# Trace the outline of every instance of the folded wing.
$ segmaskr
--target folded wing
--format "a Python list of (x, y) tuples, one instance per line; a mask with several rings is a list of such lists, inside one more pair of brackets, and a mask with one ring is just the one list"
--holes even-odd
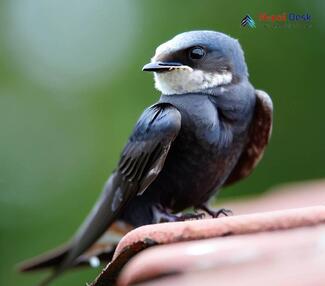
[(112, 224), (123, 210), (125, 206), (134, 196), (142, 194), (145, 190), (157, 177), (163, 166), (169, 150), (172, 143), (178, 134), (181, 126), (181, 116), (178, 110), (170, 104), (166, 103), (158, 103), (145, 110), (136, 125), (122, 153), (117, 169), (108, 180), (105, 186), (104, 190), (92, 211), (75, 236), (68, 246), (61, 249), (57, 254), (53, 253), (35, 261), (31, 260), (21, 266), (22, 271), (33, 270), (44, 267), (55, 266), (55, 276), (66, 269), (72, 267), (77, 261), (78, 257), (91, 247)]

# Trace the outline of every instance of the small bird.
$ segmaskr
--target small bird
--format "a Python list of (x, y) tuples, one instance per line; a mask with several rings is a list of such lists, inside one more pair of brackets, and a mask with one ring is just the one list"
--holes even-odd
[[(151, 61), (143, 67), (143, 71), (154, 72), (155, 87), (162, 93), (159, 101), (145, 110), (138, 121), (122, 152), (116, 169), (110, 176), (98, 201), (72, 240), (63, 247), (22, 264), (21, 271), (31, 271), (46, 268), (53, 268), (53, 274), (41, 285), (44, 285), (66, 270), (82, 264), (98, 266), (101, 261), (109, 261), (120, 238), (128, 231), (141, 225), (201, 218), (205, 212), (213, 217), (228, 213), (225, 209), (214, 210), (209, 208), (208, 202), (219, 190), (248, 176), (260, 160), (271, 135), (273, 106), (270, 97), (263, 91), (254, 89), (249, 80), (243, 51), (238, 41), (223, 33), (212, 31), (190, 31), (178, 35), (158, 47)], [(181, 214), (184, 210), (193, 207), (193, 213)]]

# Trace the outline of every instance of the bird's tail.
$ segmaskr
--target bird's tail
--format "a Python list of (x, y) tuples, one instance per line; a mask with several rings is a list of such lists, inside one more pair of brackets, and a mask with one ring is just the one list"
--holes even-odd
[(60, 273), (58, 273), (58, 272), (54, 270), (51, 274), (41, 281), (37, 286), (46, 286), (57, 277)]
[(53, 272), (38, 284), (38, 286), (46, 286), (60, 274), (56, 270), (57, 266), (60, 265), (65, 258), (70, 248), (68, 244), (34, 258), (27, 260), (23, 262), (18, 265), (18, 270), (21, 272), (31, 272), (51, 268), (53, 269)]
[(65, 258), (68, 252), (69, 252), (70, 247), (68, 244), (63, 246), (46, 253), (31, 259), (27, 260), (23, 262), (18, 265), (18, 270), (21, 272), (29, 272), (43, 269), (48, 268), (54, 267), (60, 264)]
[[(133, 228), (133, 227), (118, 219), (88, 250), (77, 259), (73, 267), (84, 266), (89, 265), (93, 267), (99, 266), (99, 262), (109, 262), (112, 258), (117, 244), (122, 237)], [(59, 270), (59, 267), (66, 258), (70, 250), (70, 244), (66, 244), (58, 248), (36, 257), (30, 259), (19, 264), (17, 268), (21, 272), (32, 272), (42, 270), (51, 269), (53, 272), (37, 285), (39, 286), (43, 286), (47, 285), (64, 271), (64, 269)]]
[[(126, 194), (122, 196), (118, 191), (122, 182), (120, 176), (114, 172), (107, 182), (103, 191), (95, 206), (73, 239), (67, 245), (23, 263), (19, 267), (19, 271), (26, 272), (47, 268), (51, 268), (54, 270), (53, 274), (46, 279), (43, 285), (49, 282), (64, 271), (70, 268), (83, 264), (87, 264), (93, 266), (98, 266), (100, 261), (107, 260), (111, 260), (115, 248), (120, 238), (133, 227), (130, 226), (118, 220), (118, 217), (122, 208), (130, 199), (134, 193), (132, 190), (127, 190)], [(120, 231), (119, 236), (116, 235), (116, 228)]]

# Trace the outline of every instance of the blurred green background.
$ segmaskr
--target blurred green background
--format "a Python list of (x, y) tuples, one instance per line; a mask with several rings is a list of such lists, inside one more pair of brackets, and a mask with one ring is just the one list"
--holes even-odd
[[(180, 32), (196, 29), (209, 29), (221, 31), (239, 39), (244, 49), (250, 73), (250, 78), (255, 87), (263, 89), (271, 94), (275, 108), (273, 138), (264, 158), (252, 177), (222, 192), (222, 197), (236, 197), (260, 193), (277, 184), (284, 182), (307, 180), (324, 176), (324, 160), (323, 151), (325, 146), (324, 113), (325, 98), (322, 86), (324, 74), (324, 48), (325, 6), (323, 1), (242, 1), (234, 3), (230, 1), (126, 1), (88, 0), (84, 1), (14, 0), (4, 1), (0, 1), (0, 133), (0, 240), (1, 244), (0, 285), (35, 285), (45, 274), (19, 275), (13, 269), (17, 262), (60, 244), (69, 238), (90, 209), (100, 192), (104, 182), (116, 164), (120, 152), (138, 117), (145, 107), (155, 102), (159, 97), (158, 91), (154, 90), (152, 75), (140, 72), (143, 64), (147, 63), (154, 52), (155, 47)], [(278, 14), (285, 12), (308, 13), (312, 15), (312, 28), (267, 29), (258, 19), (259, 12)], [(69, 272), (52, 285), (80, 285), (93, 279), (99, 269)], [(239, 21), (248, 13), (256, 20), (256, 29), (242, 28)]]

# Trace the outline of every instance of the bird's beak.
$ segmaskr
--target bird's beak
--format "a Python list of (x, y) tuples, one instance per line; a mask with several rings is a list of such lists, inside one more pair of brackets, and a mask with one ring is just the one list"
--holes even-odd
[(180, 64), (182, 63), (172, 62), (153, 62), (146, 64), (142, 69), (142, 71), (159, 72), (165, 72), (170, 71), (176, 69), (186, 69), (192, 71), (192, 68), (186, 65)]

